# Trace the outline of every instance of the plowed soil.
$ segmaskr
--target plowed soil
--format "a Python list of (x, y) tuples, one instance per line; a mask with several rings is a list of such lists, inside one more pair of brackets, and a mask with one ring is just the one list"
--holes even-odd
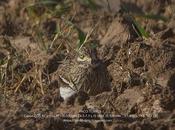
[[(62, 12), (50, 11), (53, 7), (38, 4), (34, 9), (32, 13), (28, 10), (30, 5), (36, 3), (38, 0), (1, 0), (0, 3), (0, 130), (92, 130), (175, 130), (175, 1), (173, 0), (111, 0), (94, 0), (99, 8), (86, 4), (82, 4), (81, 0), (55, 0), (59, 9), (65, 6), (69, 6)], [(72, 50), (77, 48), (77, 41), (80, 40), (77, 31), (70, 26), (70, 21), (86, 34), (90, 34), (87, 43), (94, 43), (98, 51), (98, 55), (101, 59), (105, 59), (111, 58), (107, 68), (111, 79), (111, 91), (101, 93), (95, 96), (91, 96), (82, 92), (67, 100), (63, 100), (60, 94), (59, 86), (59, 82), (52, 81), (52, 75), (59, 69), (59, 65), (64, 63), (67, 57), (71, 58)], [(133, 16), (140, 24), (149, 35), (148, 37), (144, 36), (138, 30), (128, 16)], [(126, 6), (130, 13), (121, 10)], [(157, 14), (153, 17), (148, 14)]]

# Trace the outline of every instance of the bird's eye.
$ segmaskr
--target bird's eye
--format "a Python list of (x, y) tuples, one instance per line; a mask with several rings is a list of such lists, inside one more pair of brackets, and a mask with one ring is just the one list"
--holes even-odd
[(85, 56), (81, 54), (80, 57), (82, 59), (84, 59)]

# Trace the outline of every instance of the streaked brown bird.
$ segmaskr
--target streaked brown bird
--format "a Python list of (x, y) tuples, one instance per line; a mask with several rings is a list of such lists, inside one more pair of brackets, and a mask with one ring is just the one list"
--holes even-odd
[(82, 48), (82, 50), (77, 53), (73, 59), (67, 60), (62, 64), (60, 65), (58, 69), (53, 75), (54, 79), (57, 80), (61, 81), (60, 88), (60, 92), (61, 96), (66, 97), (64, 98), (68, 97), (74, 93), (81, 91), (87, 92), (90, 95), (96, 95), (102, 92), (110, 90), (110, 78), (109, 74), (107, 70), (107, 66), (104, 61), (98, 58), (96, 49), (92, 49)]

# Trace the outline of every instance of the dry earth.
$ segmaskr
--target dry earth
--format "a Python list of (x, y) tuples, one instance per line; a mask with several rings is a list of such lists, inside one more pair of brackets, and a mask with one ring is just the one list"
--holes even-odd
[[(27, 0), (1, 0), (0, 3), (0, 112), (0, 129), (5, 130), (97, 130), (164, 130), (175, 130), (175, 23), (175, 0), (139, 0), (141, 1), (133, 0), (109, 0), (109, 4), (106, 0), (96, 0), (96, 2), (101, 8), (94, 10), (78, 1), (66, 0), (72, 4), (66, 4), (70, 8), (63, 13), (53, 14), (48, 13), (46, 8), (39, 6), (35, 9), (35, 14), (29, 15), (26, 7), (33, 1)], [(107, 68), (111, 78), (111, 91), (101, 93), (95, 96), (90, 96), (86, 93), (79, 93), (66, 101), (60, 96), (59, 87), (60, 83), (51, 80), (52, 74), (59, 69), (60, 64), (64, 64), (66, 58), (71, 58), (72, 50), (76, 48), (78, 39), (78, 35), (76, 30), (71, 28), (70, 23), (66, 21), (70, 21), (84, 32), (89, 33), (93, 29), (87, 43), (94, 43), (97, 47), (98, 55), (101, 59), (105, 59), (111, 58)], [(141, 38), (133, 25), (132, 21), (128, 19), (127, 13), (122, 12), (122, 6), (127, 7), (150, 35), (148, 38)], [(168, 19), (164, 21), (159, 18), (154, 18), (143, 17), (145, 13), (151, 13), (163, 16)], [(64, 6), (62, 0), (56, 0), (58, 4)]]

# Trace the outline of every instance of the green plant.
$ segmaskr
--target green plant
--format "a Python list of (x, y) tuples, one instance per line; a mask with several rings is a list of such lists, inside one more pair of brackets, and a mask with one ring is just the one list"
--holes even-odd
[(129, 9), (128, 11), (128, 8), (126, 6), (122, 5), (121, 7), (124, 12), (128, 14), (127, 15), (128, 18), (132, 24), (138, 36), (142, 37), (143, 38), (148, 38), (149, 36), (149, 34), (141, 25), (135, 18), (132, 13), (131, 14)]
[(125, 5), (122, 5), (121, 8), (124, 12), (128, 14), (129, 15), (127, 15), (129, 19), (132, 23), (135, 30), (138, 35), (139, 36), (143, 38), (147, 38), (146, 39), (150, 37), (150, 36), (149, 32), (146, 31), (135, 17), (141, 17), (146, 19), (159, 20), (166, 22), (168, 19), (166, 17), (156, 14), (146, 13), (148, 14), (143, 13), (139, 13), (141, 12), (137, 13), (135, 12), (134, 14), (131, 9), (130, 11)]
[(35, 2), (31, 4), (30, 4), (25, 7), (28, 13), (29, 18), (31, 21), (35, 37), (34, 35), (34, 37), (38, 44), (41, 49), (41, 50), (48, 51), (48, 49), (52, 48), (52, 47), (54, 43), (58, 37), (58, 36), (62, 35), (62, 33), (58, 25), (54, 37), (51, 43), (45, 41), (44, 36), (44, 34), (40, 28), (42, 25), (42, 21), (44, 21), (48, 18), (57, 16), (59, 17), (65, 14), (69, 9), (72, 6), (70, 0), (59, 1), (55, 0), (39, 0)]
[(139, 14), (136, 16), (141, 17), (148, 19), (156, 20), (160, 20), (164, 22), (166, 22), (168, 19), (166, 17), (159, 15), (149, 13), (147, 14), (140, 14), (139, 16)]
[(43, 35), (42, 31), (36, 30), (36, 34), (35, 38), (39, 46), (39, 49), (40, 47), (42, 51), (43, 50), (47, 52), (49, 48), (49, 43), (44, 41), (44, 37), (43, 39), (44, 33)]

